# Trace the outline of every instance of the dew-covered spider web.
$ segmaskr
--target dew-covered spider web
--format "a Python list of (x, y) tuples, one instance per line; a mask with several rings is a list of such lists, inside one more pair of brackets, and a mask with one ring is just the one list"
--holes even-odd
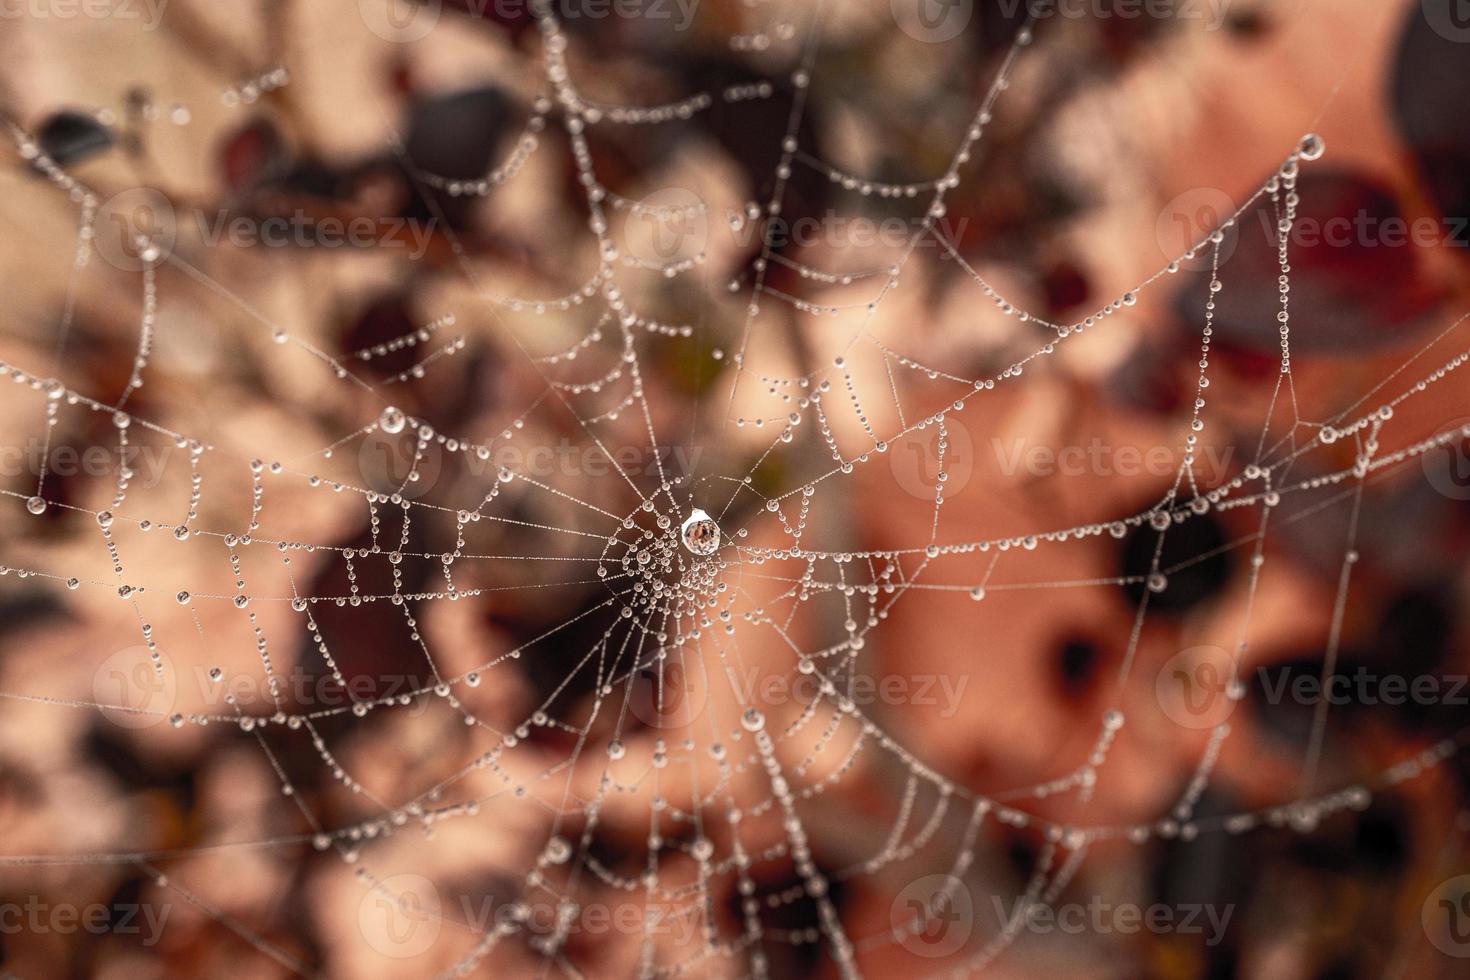
[[(65, 300), (25, 359), (7, 353), (3, 442), (39, 448), (39, 470), (3, 490), (7, 587), (44, 587), (110, 623), (108, 643), (63, 644), (85, 681), (49, 689), (34, 664), (4, 672), (6, 713), (47, 733), (105, 723), (139, 753), (220, 759), (209, 826), (177, 827), (93, 809), (78, 789), (50, 798), (4, 847), (3, 871), (74, 882), (125, 867), (149, 902), (177, 905), (175, 928), (207, 932), (254, 975), (611, 976), (977, 975), (1023, 953), (1035, 908), (1067, 896), (1098, 851), (1190, 846), (1262, 831), (1305, 834), (1439, 772), (1470, 736), (1463, 728), (1366, 769), (1334, 754), (1328, 702), (1317, 705), (1277, 799), (1212, 798), (1246, 681), (1257, 607), (1271, 607), (1274, 536), (1309, 527), (1330, 555), (1332, 589), (1306, 597), (1330, 677), (1357, 589), (1364, 501), (1470, 433), (1413, 422), (1415, 400), (1458, 386), (1468, 352), (1461, 320), (1440, 324), (1393, 370), (1353, 377), (1330, 407), (1301, 398), (1293, 358), (1292, 234), (1301, 177), (1330, 149), (1314, 134), (1281, 148), (1279, 167), (1168, 263), (1135, 263), (1132, 286), (1062, 323), (1034, 313), (955, 241), (947, 210), (1008, 113), (1046, 112), (1021, 90), (1052, 23), (1032, 17), (1000, 49), (928, 178), (885, 183), (808, 142), (813, 103), (847, 97), (822, 85), (838, 4), (750, 4), (727, 42), (767, 71), (633, 106), (613, 101), (638, 88), (636, 64), (601, 53), (538, 0), (520, 50), (532, 52), (493, 166), (478, 176), (440, 173), (396, 130), (380, 149), (435, 243), (420, 255), (315, 257), (304, 287), (269, 292), (288, 259), (210, 256), (186, 210), (198, 183), (151, 160), (127, 190), (60, 161), (19, 117), (5, 121), (33, 219), (7, 236), (74, 234)], [(1077, 364), (1067, 356), (1191, 276), (1194, 361), (1167, 427), (1172, 475), (1145, 505), (1106, 488), (1070, 510), (1016, 507), (1016, 478), (979, 464), (966, 425), (1057, 397)], [(1066, 711), (1086, 740), (1050, 738), (1062, 716), (1012, 717), (1006, 738), (1025, 771), (956, 772), (956, 748), (914, 679), (954, 653), (973, 692), (1017, 668), (1016, 609), (1120, 590), (1129, 598), (1100, 697)], [(1181, 576), (1223, 553), (1246, 570), (1215, 638), (1219, 720), (1172, 728), (1148, 636)], [(1276, 346), (1250, 394), (1216, 382), (1216, 310), (1232, 291), (1267, 296)], [(344, 343), (313, 325), (376, 274), (412, 279), (422, 301), (405, 329)], [(748, 201), (688, 129), (700, 115), (779, 103), (784, 126), (737, 133), (767, 169)], [(869, 242), (781, 238), (791, 183), (814, 176), (831, 187), (832, 222), (898, 215), (901, 236)], [(1189, 736), (1187, 777), (1162, 809), (1109, 789), (1110, 763), (1123, 748), (1143, 759)], [(307, 84), (285, 47), (279, 65), (253, 66), (208, 111), (236, 113)], [(180, 382), (178, 373), (237, 360), (260, 364), (249, 405)], [(1271, 277), (1231, 276), (1228, 249), (1266, 214), (1278, 247)], [(958, 283), (945, 300), (990, 343), (981, 351), (927, 326), (937, 269)], [(1215, 430), (1246, 431), (1253, 437), (1229, 467), (1208, 465)], [(61, 444), (106, 463), (64, 482), (52, 472)], [(127, 342), (90, 333), (100, 303), (133, 324)], [(1126, 541), (1145, 541), (1143, 566), (1122, 573), (1100, 561)], [(514, 246), (546, 234), (580, 242), (517, 264)], [(346, 924), (318, 945), (302, 943), (292, 918)], [(1189, 530), (1207, 519), (1232, 529), (1228, 539), (1200, 546)], [(1003, 851), (1017, 837), (1034, 841), (1018, 880)], [(494, 231), (467, 230), (451, 210), (491, 213)], [(155, 124), (200, 125), (182, 101)], [(1021, 500), (1047, 500), (1045, 476), (1024, 483)], [(531, 204), (502, 204), (522, 184)]]

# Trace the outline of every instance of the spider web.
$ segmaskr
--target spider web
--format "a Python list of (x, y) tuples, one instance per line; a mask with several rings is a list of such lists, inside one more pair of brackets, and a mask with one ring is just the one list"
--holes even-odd
[[(981, 973), (1020, 936), (1033, 909), (1062, 895), (1093, 849), (1285, 826), (1308, 834), (1324, 819), (1431, 770), (1463, 748), (1465, 730), (1365, 778), (1323, 787), (1326, 701), (1314, 715), (1296, 795), (1274, 806), (1197, 816), (1231, 726), (1216, 723), (1174, 808), (1118, 822), (1091, 809), (1141, 683), (1135, 658), (1151, 607), (1201, 555), (1165, 562), (1167, 537), (1209, 513), (1249, 512), (1258, 530), (1223, 546), (1248, 556), (1249, 572), (1225, 689), (1238, 701), (1270, 532), (1336, 507), (1348, 508), (1323, 676), (1332, 674), (1357, 559), (1359, 514), (1367, 487), (1470, 433), (1394, 432), (1397, 409), (1454, 375), (1468, 354), (1444, 349), (1457, 321), (1351, 403), (1322, 419), (1302, 417), (1292, 365), (1290, 248), (1298, 176), (1325, 148), (1309, 134), (1236, 211), (1180, 255), (1085, 317), (1059, 324), (1029, 313), (969, 265), (945, 232), (946, 201), (986, 146), (986, 129), (1033, 41), (1034, 14), (999, 63), (939, 176), (916, 184), (884, 184), (822, 160), (797, 138), (820, 73), (825, 4), (731, 41), (736, 50), (785, 50), (788, 64), (770, 78), (648, 107), (594, 102), (568, 58), (568, 39), (551, 6), (533, 4), (543, 74), (510, 154), (479, 180), (439, 176), (391, 147), (448, 239), (464, 302), (392, 341), (334, 352), (234, 292), (145, 227), (131, 229), (140, 307), (135, 358), (119, 397), (78, 389), (37, 365), (3, 365), (28, 399), (14, 426), (41, 412), (45, 459), (59, 425), (110, 430), (116, 475), (99, 506), (52, 498), (44, 467), (34, 489), (4, 491), (16, 522), (65, 509), (108, 562), (101, 575), (76, 551), (71, 568), (42, 551), (6, 574), (117, 599), (136, 617), (137, 643), (109, 663), (136, 699), (8, 689), (7, 700), (108, 717), (156, 743), (227, 725), (265, 759), (278, 786), (273, 825), (198, 846), (149, 850), (123, 836), (93, 850), (3, 856), (3, 866), (129, 865), (290, 973), (316, 975), (313, 963), (210, 896), (220, 883), (190, 868), (203, 856), (322, 852), (351, 869), (352, 886), (323, 896), (386, 925), (361, 940), (382, 955), (433, 959), (432, 975), (479, 975), (511, 963), (574, 976), (585, 972), (575, 934), (588, 903), (620, 903), (637, 909), (636, 975), (771, 975), (773, 948), (811, 948), (847, 977), (940, 927), (984, 880), (985, 843), (998, 828), (1025, 828), (1043, 842), (1009, 918), (931, 963), (952, 976)], [(956, 424), (1044, 372), (1049, 360), (1178, 274), (1205, 276), (1198, 364), (1173, 483), (1151, 507), (1067, 527), (1023, 526), (983, 538), (946, 509)], [(1124, 656), (1092, 743), (1063, 774), (987, 795), (925, 761), (925, 749), (857, 692), (877, 647), (905, 653), (885, 620), (918, 597), (965, 605), (1003, 593), (1139, 586)], [(174, 429), (128, 407), (148, 379), (168, 284), (193, 281), (278, 344), (272, 356), (308, 362), (310, 383), (351, 392), (361, 424), (310, 453), (268, 427), (249, 448)], [(716, 105), (787, 96), (791, 107), (766, 198), (734, 209), (728, 224), (760, 235), (758, 255), (727, 284), (740, 305), (733, 331), (660, 313), (711, 273), (714, 208), (695, 193), (618, 194), (595, 166), (590, 133), (679, 122)], [(1208, 483), (1197, 461), (1212, 419), (1212, 348), (1225, 242), (1238, 221), (1263, 207), (1278, 224), (1280, 354), (1253, 459), (1239, 472)], [(444, 197), (491, 198), (560, 146), (575, 163), (595, 265), (550, 297), (504, 293), (439, 212)], [(982, 373), (878, 322), (928, 253), (961, 269), (977, 309), (1002, 318), (1022, 346), (1010, 364)], [(775, 235), (792, 172), (805, 166), (843, 188), (856, 214), (873, 198), (910, 203), (917, 217), (899, 248), (869, 266), (778, 247)], [(427, 380), (478, 342), (454, 331), (483, 322), (520, 379), (454, 427), (405, 409), (394, 389)], [(901, 546), (859, 547), (845, 518), (899, 469), (893, 455), (917, 438), (935, 449)], [(433, 618), (448, 606), (532, 611), (551, 626), (472, 664)], [(18, 152), (78, 209), (77, 277), (94, 259), (102, 195), (47, 156), (31, 133), (7, 123)], [(1152, 534), (1152, 561), (1141, 576), (1028, 577), (1036, 554), (1068, 566), (1096, 540)], [(472, 922), (443, 899), (461, 856), (497, 866), (503, 915)], [(830, 893), (938, 881), (888, 921), (847, 921)], [(371, 628), (406, 638), (416, 661), (387, 666), (338, 628), (371, 613)], [(352, 746), (357, 731), (377, 725), (407, 741), (413, 723), (439, 734), (382, 762)], [(288, 676), (298, 658), (347, 695), (333, 704), (302, 703)], [(172, 484), (135, 488), (137, 447), (171, 445)], [(568, 431), (585, 465), (571, 474), (534, 466), (535, 448)], [(223, 585), (174, 577), (170, 549), (211, 554)], [(224, 92), (225, 105), (250, 104), (291, 79), (275, 67)], [(809, 679), (805, 696), (765, 702), (752, 678)], [(263, 695), (250, 704), (224, 694), (234, 673), (248, 673)], [(407, 350), (412, 366), (375, 381), (364, 366)], [(770, 282), (773, 266), (795, 271), (809, 293), (790, 294)], [(207, 670), (209, 703), (191, 703), (182, 678)], [(634, 870), (619, 870), (598, 838), (610, 827)], [(881, 788), (858, 814), (847, 795), (860, 780)], [(151, 625), (176, 604), (193, 634)], [(538, 659), (552, 676), (536, 688), (515, 673)], [(783, 927), (782, 909), (810, 908), (810, 925)], [(366, 519), (368, 540), (346, 545), (339, 530)], [(672, 362), (693, 379), (683, 391), (662, 378)], [(383, 674), (411, 680), (384, 691)]]

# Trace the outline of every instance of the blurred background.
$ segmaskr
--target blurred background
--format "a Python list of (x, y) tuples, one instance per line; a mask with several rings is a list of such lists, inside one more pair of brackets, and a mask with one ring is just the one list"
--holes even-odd
[[(1470, 959), (1465, 759), (1470, 400), (1456, 368), (1470, 333), (1470, 8), (1458, 0), (1073, 0), (1037, 12), (1009, 0), (558, 0), (541, 14), (519, 1), (0, 0), (0, 266), (4, 267), (0, 464), (0, 971), (15, 977), (739, 976), (1459, 977)], [(1350, 476), (1369, 431), (1329, 441), (1321, 428), (1393, 404), (1370, 434), (1381, 466)], [(1279, 219), (1289, 205), (1290, 375), (1281, 374)], [(706, 560), (681, 531), (697, 506), (719, 525), (721, 549)], [(1185, 506), (1199, 493), (1230, 486), (1243, 506)], [(1162, 535), (1147, 517), (1169, 498), (1181, 510)], [(1180, 258), (1243, 207), (1216, 247)], [(1207, 389), (1196, 389), (1210, 297)], [(1179, 482), (1198, 397), (1204, 421)]]

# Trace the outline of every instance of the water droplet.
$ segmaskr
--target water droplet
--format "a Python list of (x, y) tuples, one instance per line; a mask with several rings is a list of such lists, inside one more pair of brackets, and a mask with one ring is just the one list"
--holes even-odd
[(32, 496), (27, 501), (27, 510), (34, 515), (40, 515), (44, 513), (47, 508), (47, 503), (45, 499), (39, 496)]
[(548, 861), (554, 864), (563, 864), (571, 857), (571, 848), (567, 841), (558, 836), (551, 838), (546, 847), (546, 856)]
[(704, 510), (695, 508), (681, 526), (681, 538), (684, 545), (691, 553), (702, 556), (712, 555), (720, 546), (720, 532), (717, 524)]
[(404, 430), (406, 423), (406, 417), (402, 411), (395, 407), (389, 406), (383, 410), (379, 418), (379, 426), (385, 433), (396, 434)]

